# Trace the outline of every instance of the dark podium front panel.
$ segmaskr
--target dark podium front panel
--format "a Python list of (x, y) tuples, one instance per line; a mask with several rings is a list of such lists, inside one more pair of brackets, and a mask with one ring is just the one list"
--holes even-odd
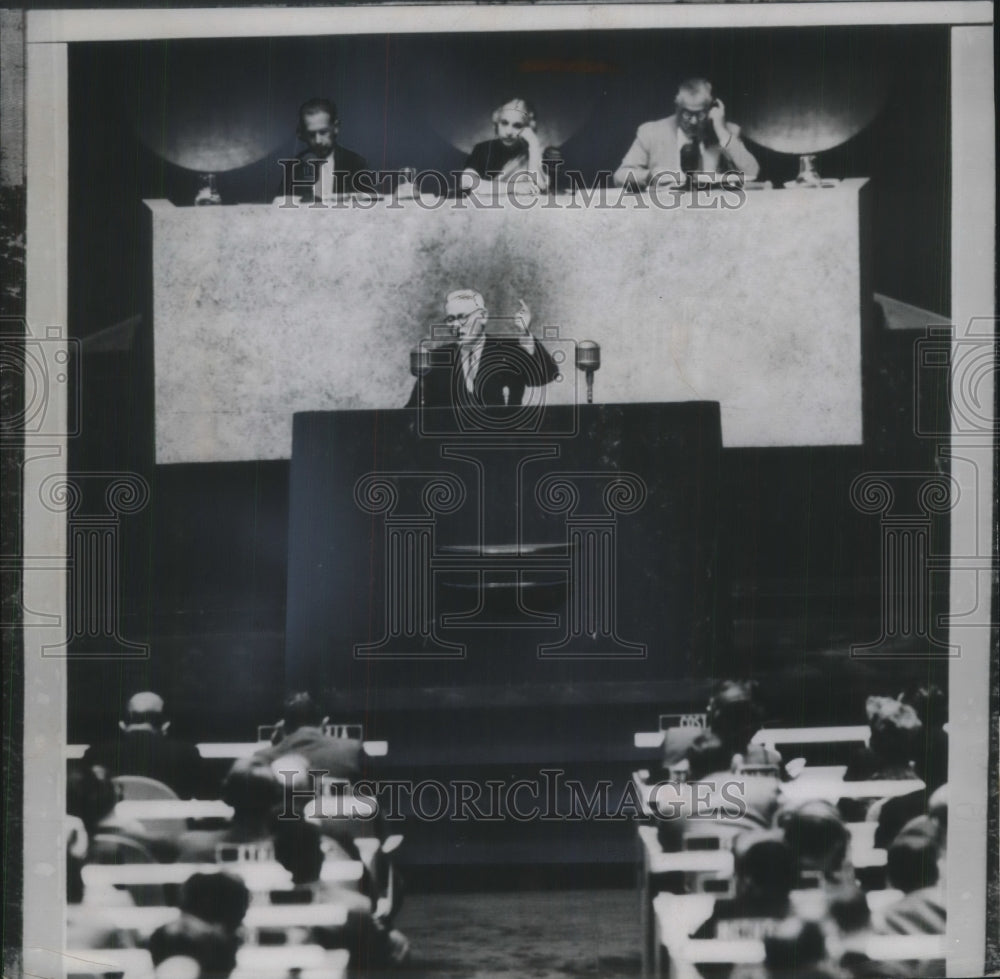
[(717, 651), (719, 465), (721, 441), (718, 403), (690, 403), (546, 407), (543, 411), (498, 408), (483, 417), (456, 417), (447, 409), (304, 413), (295, 415), (291, 469), (286, 671), (288, 682), (354, 700), (378, 690), (666, 680), (705, 675)]

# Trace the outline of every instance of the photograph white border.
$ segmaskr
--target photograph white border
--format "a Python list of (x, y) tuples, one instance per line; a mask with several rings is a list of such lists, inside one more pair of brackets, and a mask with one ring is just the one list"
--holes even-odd
[[(321, 8), (213, 8), (209, 9), (29, 11), (26, 30), (27, 336), (67, 342), (68, 93), (67, 45), (78, 41), (380, 33), (398, 33), (881, 24), (939, 24), (951, 27), (952, 217), (952, 296), (953, 348), (964, 341), (992, 345), (995, 331), (995, 131), (992, 4), (975, 0), (773, 4), (742, 5), (654, 4), (415, 5)], [(959, 488), (952, 516), (951, 614), (962, 619), (948, 639), (961, 649), (950, 668), (950, 711), (948, 895), (948, 976), (982, 975), (984, 968), (990, 694), (992, 551), (996, 360), (973, 392), (954, 376), (952, 449), (976, 463), (953, 473)], [(61, 928), (51, 910), (63, 907), (65, 891), (62, 851), (64, 801), (63, 748), (66, 741), (66, 663), (44, 651), (64, 641), (66, 520), (59, 508), (39, 505), (43, 480), (65, 474), (67, 402), (63, 395), (47, 404), (42, 429), (26, 438), (23, 488), (24, 716), (24, 968), (44, 977), (62, 975)], [(973, 413), (984, 426), (976, 435), (956, 425), (955, 398), (978, 397)], [(966, 550), (974, 537), (975, 554), (954, 554), (957, 545)]]

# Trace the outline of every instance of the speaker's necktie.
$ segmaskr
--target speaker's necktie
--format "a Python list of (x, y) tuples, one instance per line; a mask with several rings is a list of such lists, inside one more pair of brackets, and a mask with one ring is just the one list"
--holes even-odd
[(701, 167), (701, 154), (698, 142), (694, 141), (689, 141), (682, 145), (680, 156), (681, 167), (684, 174), (690, 179), (692, 175), (700, 171)]

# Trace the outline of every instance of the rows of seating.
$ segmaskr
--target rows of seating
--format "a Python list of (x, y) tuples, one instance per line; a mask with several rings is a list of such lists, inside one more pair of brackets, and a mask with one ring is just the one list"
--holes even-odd
[(196, 979), (200, 976), (251, 979), (361, 975), (373, 967), (395, 965), (407, 958), (408, 941), (392, 924), (401, 896), (394, 857), (403, 837), (386, 835), (372, 796), (355, 794), (356, 781), (373, 777), (368, 760), (385, 752), (365, 751), (361, 726), (331, 724), (306, 693), (287, 699), (282, 720), (267, 730), (271, 739), (226, 747), (231, 764), (215, 798), (204, 798), (206, 782), (191, 772), (208, 753), (167, 736), (163, 700), (149, 692), (132, 697), (118, 736), (71, 753), (67, 773), (67, 903), (65, 972), (80, 979)]
[[(302, 979), (342, 979), (347, 975), (350, 953), (345, 949), (329, 950), (317, 945), (305, 944), (291, 947), (243, 946), (236, 952), (236, 966), (231, 975), (232, 979), (256, 979), (260, 977), (296, 974)], [(95, 976), (116, 976), (131, 979), (153, 979), (157, 974), (150, 951), (133, 947), (132, 949), (67, 949), (63, 954), (67, 979), (91, 979)], [(169, 970), (160, 969), (158, 974), (163, 975)], [(173, 973), (179, 979), (185, 973)]]
[[(660, 751), (660, 764), (633, 773), (633, 788), (644, 813), (637, 834), (643, 976), (682, 978), (801, 976), (843, 978), (943, 975), (945, 954), (944, 884), (947, 816), (943, 698), (933, 687), (904, 696), (867, 698), (868, 725), (815, 728), (765, 728), (753, 684), (730, 681), (720, 684), (707, 709), (660, 717), (657, 730), (636, 733), (635, 747)], [(832, 742), (849, 746), (848, 765), (810, 764), (810, 745), (821, 751)], [(777, 749), (791, 745), (803, 756), (786, 760)]]

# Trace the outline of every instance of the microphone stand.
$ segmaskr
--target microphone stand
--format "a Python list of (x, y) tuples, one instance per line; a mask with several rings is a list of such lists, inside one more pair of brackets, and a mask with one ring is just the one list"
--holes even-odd
[(601, 352), (599, 343), (591, 341), (581, 341), (578, 345), (576, 351), (576, 367), (585, 372), (587, 388), (587, 404), (593, 404), (593, 387), (594, 373), (601, 367)]

